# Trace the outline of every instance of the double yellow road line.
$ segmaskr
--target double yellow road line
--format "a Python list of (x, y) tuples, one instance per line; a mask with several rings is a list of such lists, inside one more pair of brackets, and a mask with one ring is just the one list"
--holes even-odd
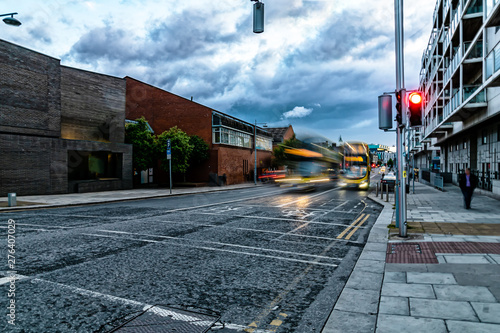
[[(369, 218), (370, 214), (361, 214), (358, 218), (345, 229), (342, 233), (337, 236), (337, 239), (341, 239), (346, 235), (345, 240), (349, 240), (359, 227), (363, 225), (368, 218)], [(353, 228), (350, 232), (348, 231), (352, 228)]]

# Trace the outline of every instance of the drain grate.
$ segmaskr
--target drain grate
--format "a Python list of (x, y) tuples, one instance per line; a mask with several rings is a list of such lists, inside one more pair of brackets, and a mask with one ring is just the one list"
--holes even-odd
[(173, 307), (160, 305), (155, 305), (124, 323), (119, 326), (112, 329), (109, 333), (115, 332), (120, 333), (203, 333), (208, 331), (220, 319), (219, 315), (207, 310), (202, 310), (205, 312), (201, 312), (185, 309), (181, 309)]

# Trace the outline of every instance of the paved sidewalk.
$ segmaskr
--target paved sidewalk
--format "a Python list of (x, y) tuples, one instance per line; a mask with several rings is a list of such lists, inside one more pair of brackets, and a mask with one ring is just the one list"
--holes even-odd
[(18, 196), (17, 201), (18, 205), (15, 207), (6, 207), (7, 197), (0, 198), (0, 212), (36, 208), (62, 207), (67, 206), (91, 204), (115, 202), (121, 201), (165, 197), (181, 195), (205, 193), (210, 192), (231, 190), (256, 187), (253, 183), (244, 183), (246, 184), (227, 185), (219, 187), (217, 186), (173, 188), (171, 194), (169, 188), (153, 189), (137, 189), (82, 193), (47, 195)]
[(472, 202), (473, 209), (465, 211), (460, 190), (453, 185), (445, 186), (445, 193), (424, 184), (415, 183), (415, 194), (411, 193), (407, 196), (408, 238), (399, 238), (398, 229), (387, 228), (394, 220), (393, 198), (386, 202), (372, 192), (369, 197), (385, 206), (373, 228), (366, 245), (322, 332), (326, 333), (371, 332), (387, 333), (396, 332), (475, 332), (500, 332), (500, 235), (483, 235), (489, 230), (498, 230), (500, 223), (500, 202), (484, 195), (475, 195)]

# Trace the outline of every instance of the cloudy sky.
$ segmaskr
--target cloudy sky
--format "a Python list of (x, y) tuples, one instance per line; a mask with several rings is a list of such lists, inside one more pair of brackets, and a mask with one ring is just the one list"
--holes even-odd
[[(395, 133), (382, 133), (378, 128), (377, 95), (395, 89), (394, 24), (394, 0), (265, 0), (265, 31), (261, 34), (252, 33), (252, 2), (248, 0), (221, 0), (215, 1), (129, 0), (73, 1), (55, 0), (1, 0), (0, 13), (19, 12), (18, 18), (23, 24), (17, 28), (1, 24), (0, 38), (60, 59), (63, 65), (94, 71), (120, 77), (129, 76), (187, 98), (250, 122), (264, 122), (272, 126), (293, 125), (295, 129), (313, 131), (336, 142), (341, 135), (343, 140), (358, 140), (389, 145), (395, 145)], [(405, 81), (407, 90), (417, 88), (422, 54), (430, 35), (435, 0), (405, 1)]]

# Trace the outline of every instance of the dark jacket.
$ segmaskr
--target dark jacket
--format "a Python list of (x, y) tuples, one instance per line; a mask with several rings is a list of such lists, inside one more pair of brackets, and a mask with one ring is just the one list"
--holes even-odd
[[(459, 187), (463, 190), (467, 189), (466, 188), (466, 176), (467, 175), (463, 174), (460, 176), (459, 183)], [(472, 189), (475, 189), (477, 186), (478, 180), (476, 175), (470, 174), (470, 184)]]

